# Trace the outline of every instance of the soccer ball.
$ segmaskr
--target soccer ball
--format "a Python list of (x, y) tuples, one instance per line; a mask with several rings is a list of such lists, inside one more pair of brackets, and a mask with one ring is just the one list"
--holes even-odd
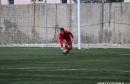
[(63, 53), (66, 53), (68, 51), (65, 49), (63, 49)]

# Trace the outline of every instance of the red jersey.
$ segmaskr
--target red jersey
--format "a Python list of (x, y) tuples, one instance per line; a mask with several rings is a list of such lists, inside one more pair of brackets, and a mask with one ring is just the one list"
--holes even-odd
[(60, 33), (59, 33), (58, 37), (60, 38), (58, 39), (67, 39), (74, 38), (73, 34), (69, 31), (68, 30), (64, 30), (64, 34)]
[(68, 43), (68, 44), (72, 44), (71, 38), (74, 38), (73, 34), (70, 32), (66, 30), (64, 30), (64, 34), (63, 34), (60, 32), (58, 36), (60, 42), (60, 46), (63, 47), (63, 39), (66, 39)]

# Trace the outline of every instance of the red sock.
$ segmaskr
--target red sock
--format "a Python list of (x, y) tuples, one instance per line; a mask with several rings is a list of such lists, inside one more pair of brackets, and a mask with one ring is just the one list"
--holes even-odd
[(67, 53), (69, 53), (69, 49), (68, 46), (65, 46), (66, 50), (67, 48)]
[(68, 46), (65, 46), (66, 49), (69, 50)]

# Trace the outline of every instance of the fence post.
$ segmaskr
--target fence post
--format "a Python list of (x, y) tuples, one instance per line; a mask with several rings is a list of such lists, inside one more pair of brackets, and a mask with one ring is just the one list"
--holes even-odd
[(81, 49), (81, 34), (80, 29), (81, 31), (80, 24), (80, 0), (78, 0), (77, 6), (78, 18), (78, 49)]
[(72, 27), (71, 23), (72, 25), (72, 0), (70, 0), (70, 26), (69, 30), (71, 31)]
[(33, 0), (33, 26), (31, 30), (32, 36), (31, 34), (33, 44), (35, 41), (35, 0)]
[(115, 44), (115, 25), (116, 27), (115, 23), (116, 25), (115, 21), (116, 17), (115, 11), (115, 7), (114, 10), (114, 31), (113, 29), (114, 35), (114, 39), (113, 43)]
[(46, 43), (46, 47), (48, 47), (48, 30), (47, 26), (49, 26), (47, 24), (48, 20), (47, 15), (48, 17), (47, 12), (47, 0), (45, 0), (45, 27), (46, 31), (45, 32), (46, 36), (45, 34), (46, 38), (45, 36)]
[(100, 43), (103, 43), (103, 34), (104, 22), (104, 0), (102, 0), (102, 4), (101, 8), (102, 6), (101, 14), (102, 18), (101, 16), (101, 23), (100, 34), (100, 38), (99, 39)]
[(56, 2), (55, 16), (55, 28), (54, 32), (55, 30), (54, 38), (54, 42), (57, 42), (57, 31), (59, 27), (58, 22), (58, 14), (57, 16), (58, 12), (58, 6)]
[(0, 30), (1, 28), (1, 16), (2, 18), (1, 13), (1, 0), (0, 1)]

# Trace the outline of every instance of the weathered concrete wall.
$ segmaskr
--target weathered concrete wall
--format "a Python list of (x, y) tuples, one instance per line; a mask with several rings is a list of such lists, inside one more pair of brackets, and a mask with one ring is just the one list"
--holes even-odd
[[(46, 31), (45, 23), (45, 6), (42, 4), (37, 4), (35, 7), (35, 12), (33, 6), (34, 5), (17, 5), (1, 6), (1, 17), (0, 38), (0, 43), (2, 44), (15, 43), (42, 43), (46, 42), (46, 36), (48, 37), (48, 42), (50, 43), (54, 43), (58, 42), (57, 35), (58, 31), (58, 27), (63, 27), (73, 32), (75, 37), (74, 39), (74, 43), (77, 43), (77, 15), (77, 5), (72, 3), (71, 7), (69, 4), (48, 4), (47, 9), (47, 29)], [(92, 3), (90, 4), (81, 4), (81, 37), (82, 43), (101, 43), (100, 39), (101, 41), (102, 39), (102, 43), (109, 43), (116, 44), (114, 43), (121, 44), (130, 44), (130, 3), (112, 3), (114, 4), (105, 3), (102, 7), (102, 4), (98, 3)], [(48, 35), (47, 36), (45, 32), (48, 31)], [(103, 29), (102, 31), (101, 33), (101, 29)], [(35, 28), (35, 30), (32, 29)], [(103, 36), (102, 37), (102, 38), (99, 37)]]

